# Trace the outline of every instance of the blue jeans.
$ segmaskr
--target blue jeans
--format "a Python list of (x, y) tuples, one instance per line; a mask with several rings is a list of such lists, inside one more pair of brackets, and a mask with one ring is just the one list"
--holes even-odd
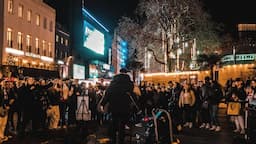
[(213, 104), (215, 105), (210, 104), (209, 107), (210, 105), (210, 109), (208, 110), (210, 110), (211, 124), (216, 126), (220, 126), (217, 116), (218, 109), (218, 105)]

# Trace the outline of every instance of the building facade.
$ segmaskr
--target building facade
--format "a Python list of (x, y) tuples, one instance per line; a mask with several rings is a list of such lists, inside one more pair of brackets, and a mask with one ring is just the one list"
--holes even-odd
[(256, 24), (239, 24), (237, 25), (238, 33), (238, 41), (234, 48), (236, 48), (236, 52), (239, 53), (256, 53)]
[(126, 61), (127, 63), (128, 55), (128, 45), (126, 41), (125, 41), (119, 36), (115, 33), (114, 36), (112, 43), (112, 59), (111, 57), (112, 64), (114, 68), (114, 73), (118, 73), (120, 69), (127, 66)]
[(61, 78), (65, 78), (69, 77), (69, 71), (70, 69), (69, 64), (69, 60), (71, 55), (70, 42), (70, 35), (66, 28), (64, 28), (61, 24), (57, 23), (56, 25), (55, 42), (55, 63), (57, 63), (59, 75)]
[[(54, 63), (55, 49), (55, 18), (56, 14), (54, 9), (47, 5), (41, 0), (1, 0), (0, 5), (1, 9), (0, 10), (0, 35), (1, 64), (7, 72), (11, 72), (15, 73), (20, 72), (25, 74), (23, 75), (28, 75), (32, 74), (34, 69), (35, 76), (43, 76), (47, 70), (50, 73), (56, 70), (56, 67)], [(38, 73), (40, 69), (44, 71), (42, 73)]]
[[(109, 33), (108, 29), (105, 28), (102, 23), (97, 20), (86, 8), (85, 10), (86, 3), (82, 0), (69, 0), (61, 1), (45, 0), (43, 1), (56, 9), (57, 16), (56, 18), (58, 23), (67, 27), (67, 28), (70, 33), (70, 43), (72, 60), (73, 68), (70, 72), (71, 77), (81, 75), (81, 78), (75, 77), (79, 79), (86, 78), (90, 78), (91, 75), (96, 75), (100, 76), (100, 71), (104, 73), (108, 73), (108, 69), (105, 64), (109, 64), (109, 50), (111, 47), (111, 42)], [(80, 68), (81, 73), (77, 74), (74, 68)], [(98, 69), (97, 67), (103, 68), (103, 67), (107, 68), (107, 69)], [(95, 67), (92, 69), (90, 71), (90, 67)], [(99, 74), (91, 74), (93, 73), (97, 73)]]

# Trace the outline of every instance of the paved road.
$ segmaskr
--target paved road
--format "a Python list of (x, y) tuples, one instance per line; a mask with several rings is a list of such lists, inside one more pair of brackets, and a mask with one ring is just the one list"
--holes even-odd
[[(81, 124), (80, 127), (65, 129), (61, 129), (56, 131), (44, 132), (29, 134), (23, 137), (15, 137), (4, 143), (15, 144), (86, 144), (88, 139), (94, 140), (95, 135), (98, 139), (107, 137), (107, 124), (99, 127), (95, 122), (89, 122), (85, 124)], [(181, 140), (181, 144), (244, 144), (235, 138), (241, 138), (241, 135), (236, 135), (232, 132), (231, 123), (227, 119), (225, 115), (225, 110), (222, 109), (219, 114), (219, 118), (222, 126), (222, 132), (213, 132), (206, 130), (196, 128), (188, 129), (184, 129), (184, 131), (176, 136)], [(94, 135), (90, 137), (86, 137), (91, 134)]]

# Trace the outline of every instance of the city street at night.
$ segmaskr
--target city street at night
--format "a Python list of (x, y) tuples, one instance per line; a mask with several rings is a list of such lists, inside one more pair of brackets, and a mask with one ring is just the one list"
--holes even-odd
[(254, 1), (250, 0), (225, 1), (221, 0), (0, 0), (0, 144), (256, 144), (256, 14)]

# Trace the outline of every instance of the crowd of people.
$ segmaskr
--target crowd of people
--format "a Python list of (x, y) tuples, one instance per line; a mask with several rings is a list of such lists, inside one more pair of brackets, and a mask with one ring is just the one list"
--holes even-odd
[[(175, 125), (177, 131), (181, 131), (185, 127), (189, 128), (196, 127), (217, 132), (221, 131), (221, 126), (218, 120), (217, 115), (220, 101), (252, 101), (256, 99), (256, 80), (252, 79), (244, 82), (240, 79), (233, 80), (229, 80), (224, 88), (216, 81), (211, 80), (209, 76), (202, 81), (194, 81), (189, 82), (185, 81), (180, 83), (169, 81), (168, 84), (156, 84), (148, 82), (141, 82), (138, 86), (131, 81), (126, 69), (122, 69), (119, 74), (114, 77), (110, 85), (104, 85), (100, 83), (94, 86), (92, 84), (80, 83), (76, 80), (64, 79), (54, 79), (48, 80), (29, 77), (22, 79), (11, 80), (3, 78), (0, 72), (1, 83), (0, 84), (0, 141), (5, 141), (9, 139), (6, 135), (10, 134), (14, 135), (43, 130), (48, 129), (53, 130), (61, 128), (74, 127), (77, 121), (76, 113), (78, 108), (77, 96), (88, 96), (89, 102), (88, 108), (90, 109), (92, 120), (98, 120), (101, 124), (104, 113), (111, 113), (111, 119), (114, 125), (112, 140), (116, 137), (117, 130), (120, 136), (119, 141), (123, 141), (125, 127), (129, 122), (130, 116), (132, 116), (131, 103), (135, 101), (143, 115), (151, 115), (151, 110), (155, 108), (160, 108), (168, 110), (173, 118), (173, 125)], [(241, 106), (241, 113), (229, 117), (235, 126), (234, 132), (245, 133), (243, 109)], [(109, 109), (106, 111), (106, 106)]]
[(38, 132), (46, 130), (53, 130), (70, 127), (75, 127), (77, 123), (77, 118), (76, 118), (78, 106), (77, 96), (90, 96), (89, 101), (90, 105), (86, 104), (91, 111), (91, 119), (94, 119), (102, 117), (102, 114), (97, 111), (96, 105), (100, 100), (103, 95), (104, 86), (101, 83), (96, 86), (92, 86), (92, 84), (86, 85), (86, 83), (81, 83), (77, 80), (63, 79), (38, 79), (31, 77), (26, 77), (23, 79), (16, 79), (3, 78), (0, 72), (0, 77), (1, 81), (0, 86), (0, 142), (7, 141), (11, 136), (19, 134), (22, 135), (32, 132)]

